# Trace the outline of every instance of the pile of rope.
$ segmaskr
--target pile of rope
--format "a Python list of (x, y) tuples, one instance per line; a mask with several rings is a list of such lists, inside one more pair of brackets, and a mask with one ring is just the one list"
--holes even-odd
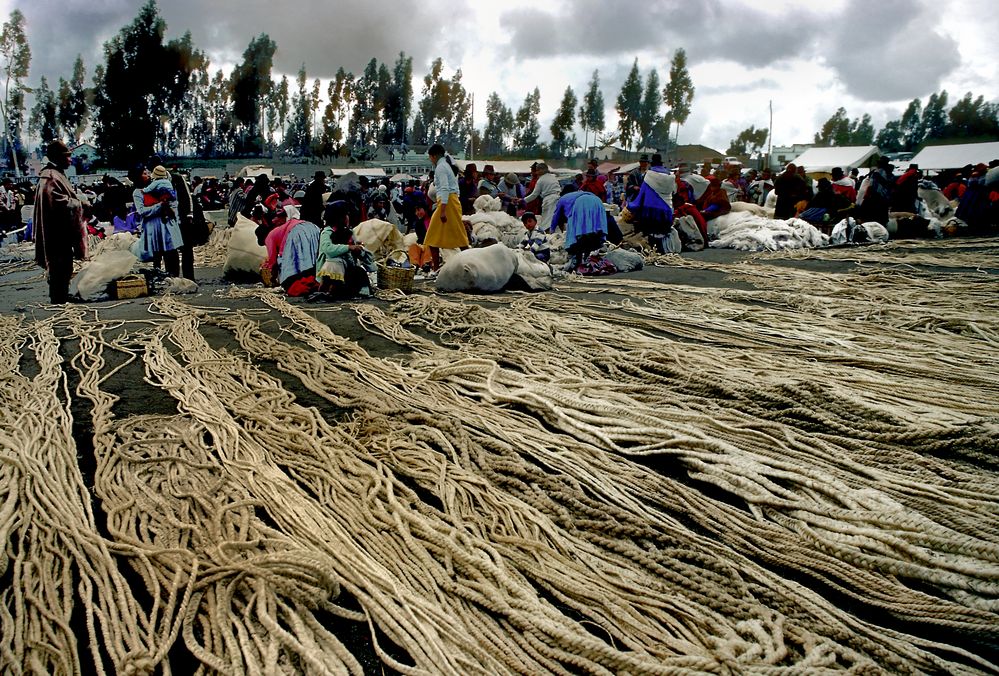
[(206, 244), (194, 248), (195, 266), (200, 267), (222, 267), (226, 261), (229, 242), (233, 231), (233, 227), (223, 227), (215, 226), (212, 231)]
[[(809, 272), (754, 262), (726, 268), (757, 290), (724, 290), (600, 278), (551, 295), (475, 298), (385, 295), (382, 303), (342, 305), (393, 357), (379, 357), (303, 309), (266, 290), (229, 290), (244, 310), (193, 306), (169, 295), (151, 302), (149, 320), (125, 322), (73, 308), (36, 322), (2, 318), (3, 418), (0, 424), (0, 573), (12, 581), (0, 594), (0, 659), (5, 666), (54, 673), (185, 671), (182, 659), (218, 673), (360, 673), (377, 670), (371, 658), (400, 673), (816, 673), (833, 670), (974, 673), (999, 670), (999, 465), (991, 452), (999, 432), (999, 283), (988, 275), (862, 270), (838, 274)], [(123, 414), (122, 383), (139, 367), (159, 413)], [(93, 447), (92, 489), (76, 457)], [(73, 426), (89, 429), (86, 449), (74, 443)], [(588, 292), (599, 288), (628, 299), (609, 301)]]

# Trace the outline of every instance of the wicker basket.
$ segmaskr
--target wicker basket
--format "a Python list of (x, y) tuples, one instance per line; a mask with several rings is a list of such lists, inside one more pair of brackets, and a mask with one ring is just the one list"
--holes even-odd
[(128, 275), (115, 281), (111, 286), (115, 298), (121, 300), (143, 297), (148, 295), (148, 289), (145, 277), (137, 275)]
[(378, 264), (378, 287), (385, 290), (398, 289), (405, 293), (412, 291), (416, 268), (411, 266), (407, 268), (387, 265), (390, 260), (401, 261), (408, 261), (408, 255), (403, 250), (395, 250), (388, 255), (384, 261)]

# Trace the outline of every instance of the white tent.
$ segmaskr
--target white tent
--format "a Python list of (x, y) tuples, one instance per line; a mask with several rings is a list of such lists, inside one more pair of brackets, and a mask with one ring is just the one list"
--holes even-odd
[(848, 172), (849, 168), (863, 166), (873, 156), (879, 153), (878, 146), (847, 146), (843, 147), (826, 147), (810, 148), (795, 159), (793, 163), (804, 168), (807, 174), (828, 174), (837, 166)]
[[(480, 174), (485, 165), (492, 165), (498, 175), (502, 176), (510, 172), (520, 175), (526, 175), (531, 173), (531, 165), (537, 162), (547, 162), (543, 160), (503, 161), (481, 160), (455, 160), (455, 163), (463, 172), (467, 164), (475, 164), (480, 172)], [(556, 169), (549, 164), (549, 169), (554, 173), (559, 173), (563, 171), (562, 169)]]
[(920, 169), (929, 170), (958, 169), (970, 164), (974, 165), (980, 163), (988, 164), (992, 159), (999, 159), (999, 142), (987, 142), (967, 144), (930, 146), (924, 147), (910, 162), (919, 165)]
[(253, 164), (255, 165), (246, 165), (239, 170), (236, 175), (237, 178), (255, 178), (262, 173), (272, 180), (275, 176), (273, 168), (269, 166)]
[(371, 178), (384, 178), (387, 176), (383, 168), (372, 168), (361, 167), (357, 168), (329, 168), (329, 175), (333, 177), (340, 177), (350, 173), (354, 173), (359, 176), (365, 176)]

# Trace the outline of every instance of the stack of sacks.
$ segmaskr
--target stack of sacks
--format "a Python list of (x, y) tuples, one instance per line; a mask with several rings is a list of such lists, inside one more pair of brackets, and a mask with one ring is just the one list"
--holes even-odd
[(711, 248), (729, 248), (746, 251), (773, 251), (787, 249), (815, 248), (829, 245), (829, 238), (812, 225), (802, 220), (794, 218), (785, 221), (762, 218), (745, 212), (722, 215), (708, 223), (708, 229)]
[(223, 268), (223, 274), (238, 273), (259, 274), (260, 267), (267, 257), (267, 252), (265, 247), (258, 244), (255, 232), (257, 224), (241, 215), (237, 216), (236, 224), (228, 230), (232, 230), (229, 240), (226, 259)]
[(381, 258), (395, 251), (404, 249), (404, 238), (396, 226), (389, 222), (378, 219), (370, 219), (359, 224), (353, 229), (353, 239), (362, 245), (377, 258)]

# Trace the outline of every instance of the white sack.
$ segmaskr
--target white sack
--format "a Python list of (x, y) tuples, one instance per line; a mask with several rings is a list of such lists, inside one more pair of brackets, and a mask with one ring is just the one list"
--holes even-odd
[(404, 240), (402, 235), (394, 224), (378, 219), (369, 219), (357, 225), (353, 230), (354, 239), (375, 255), (376, 259), (395, 251), (404, 248)]
[(162, 292), (169, 294), (186, 294), (197, 293), (199, 289), (198, 284), (192, 280), (184, 278), (170, 277), (165, 280)]
[(441, 267), (436, 280), (436, 288), (443, 292), (465, 291), (498, 292), (504, 288), (518, 267), (518, 257), (515, 251), (501, 244), (497, 244), (480, 249), (468, 249), (457, 253)]
[(108, 284), (113, 281), (129, 274), (137, 262), (137, 258), (128, 250), (119, 250), (106, 252), (94, 258), (80, 270), (78, 274), (72, 278), (69, 290), (70, 295), (78, 295), (85, 300), (93, 300), (106, 292)]
[(616, 248), (607, 252), (604, 257), (612, 263), (619, 272), (629, 272), (642, 269), (644, 266), (644, 258), (641, 253), (625, 249)]
[[(885, 226), (877, 222), (871, 222), (861, 223), (857, 228), (866, 232), (866, 241), (877, 243), (883, 243), (889, 241), (889, 234)], [(853, 237), (855, 242), (858, 238), (856, 233)]]
[(258, 244), (255, 232), (257, 224), (239, 214), (229, 239), (226, 261), (223, 267), (223, 275), (235, 272), (242, 273), (259, 274), (260, 267), (267, 257), (266, 248)]
[(547, 291), (552, 289), (554, 281), (550, 265), (538, 260), (533, 254), (525, 250), (519, 250), (515, 252), (517, 259), (517, 267), (511, 279), (518, 279), (528, 289), (532, 291)]
[(920, 185), (917, 192), (919, 197), (922, 202), (921, 206), (923, 211), (920, 215), (928, 219), (935, 217), (944, 222), (955, 215), (955, 209), (939, 189), (937, 189), (931, 182), (923, 181)]

